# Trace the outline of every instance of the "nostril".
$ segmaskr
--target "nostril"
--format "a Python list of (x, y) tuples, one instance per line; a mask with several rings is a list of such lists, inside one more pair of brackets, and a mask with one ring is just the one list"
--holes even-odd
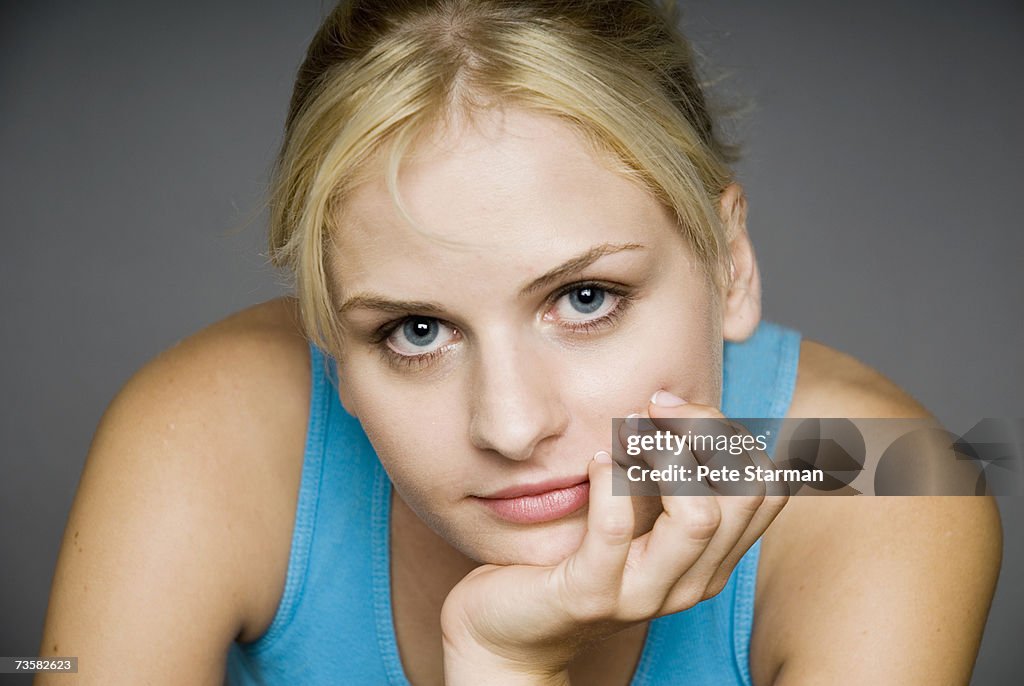
[(497, 453), (508, 459), (520, 461), (532, 458), (540, 444), (549, 438), (563, 434), (569, 424), (569, 414), (561, 399), (560, 386), (550, 372), (548, 363), (554, 363), (530, 342), (513, 336), (506, 335), (481, 341), (477, 348), (476, 364), (466, 390), (472, 399), (470, 428), (472, 441), (479, 448)]
[(529, 407), (492, 406), (490, 411), (484, 410), (475, 416), (471, 425), (473, 443), (479, 448), (495, 452), (508, 459), (519, 461), (530, 459), (544, 440), (563, 434), (568, 423), (564, 413), (560, 408), (539, 406), (533, 403)]

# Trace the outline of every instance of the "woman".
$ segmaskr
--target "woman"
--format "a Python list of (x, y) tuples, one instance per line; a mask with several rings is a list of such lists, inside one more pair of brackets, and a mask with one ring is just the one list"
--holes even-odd
[(596, 684), (657, 683), (967, 683), (1000, 564), (999, 521), (991, 499), (735, 497), (636, 499), (611, 496), (612, 417), (927, 417), (926, 411), (883, 377), (849, 357), (760, 319), (760, 275), (747, 231), (744, 192), (732, 179), (684, 44), (654, 5), (642, 2), (367, 1), (342, 3), (314, 39), (296, 85), (272, 198), (271, 254), (295, 275), (296, 297), (265, 303), (230, 317), (155, 359), (123, 389), (102, 420), (72, 512), (55, 579), (41, 655), (78, 655), (82, 683), (220, 683), (226, 668), (232, 683)]

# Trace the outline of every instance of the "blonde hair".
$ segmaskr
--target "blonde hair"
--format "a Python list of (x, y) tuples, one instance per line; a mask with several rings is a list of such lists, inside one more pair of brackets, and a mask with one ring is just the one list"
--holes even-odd
[(345, 0), (323, 22), (311, 44), (295, 85), (270, 197), (270, 258), (275, 265), (291, 272), (306, 334), (322, 349), (337, 352), (343, 342), (329, 270), (329, 245), (348, 191), (381, 169), (371, 160), (386, 151), (388, 182), (393, 194), (401, 156), (416, 137), (456, 115), (495, 103), (515, 105), (550, 114), (570, 123), (586, 140), (614, 156), (622, 170), (675, 212), (679, 227), (711, 279), (718, 281), (728, 258), (716, 201), (731, 180), (730, 149), (717, 138), (694, 67), (692, 50), (678, 32), (671, 8), (644, 0)]

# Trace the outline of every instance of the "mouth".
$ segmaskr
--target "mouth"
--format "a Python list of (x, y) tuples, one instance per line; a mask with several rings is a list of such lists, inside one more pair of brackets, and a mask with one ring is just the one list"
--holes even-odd
[(524, 484), (510, 487), (484, 497), (476, 497), (477, 501), (499, 518), (508, 522), (522, 524), (532, 524), (553, 521), (567, 516), (582, 508), (589, 500), (590, 481), (584, 476), (531, 484)]

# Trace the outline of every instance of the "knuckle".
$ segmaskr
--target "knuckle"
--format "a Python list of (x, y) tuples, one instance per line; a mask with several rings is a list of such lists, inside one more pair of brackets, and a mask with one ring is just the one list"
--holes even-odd
[(662, 606), (664, 599), (650, 596), (646, 596), (626, 605), (620, 613), (619, 620), (626, 622), (637, 622), (652, 618), (658, 614)]
[(703, 594), (703, 589), (690, 585), (674, 590), (670, 598), (670, 602), (672, 611), (676, 612), (692, 608), (704, 599)]
[(705, 600), (712, 598), (720, 594), (725, 588), (728, 582), (728, 577), (721, 574), (716, 574), (709, 583), (704, 593), (703, 598)]
[(633, 525), (629, 516), (614, 514), (608, 514), (602, 519), (601, 526), (601, 533), (606, 542), (616, 545), (626, 543), (632, 540), (633, 533)]
[(764, 499), (764, 507), (774, 515), (779, 514), (788, 502), (790, 496), (788, 495), (766, 495)]
[(765, 495), (763, 494), (744, 496), (736, 496), (730, 499), (734, 501), (734, 506), (740, 511), (749, 517), (754, 515), (761, 507), (765, 502)]
[(616, 599), (606, 594), (596, 593), (584, 593), (572, 599), (567, 605), (571, 619), (580, 624), (592, 624), (612, 617), (615, 613), (617, 605)]
[[(721, 511), (716, 502), (712, 499), (710, 503), (693, 506), (686, 514), (686, 523), (689, 537), (693, 540), (703, 542), (709, 541), (714, 535), (721, 523)], [(693, 498), (692, 500), (703, 500), (703, 498)]]

